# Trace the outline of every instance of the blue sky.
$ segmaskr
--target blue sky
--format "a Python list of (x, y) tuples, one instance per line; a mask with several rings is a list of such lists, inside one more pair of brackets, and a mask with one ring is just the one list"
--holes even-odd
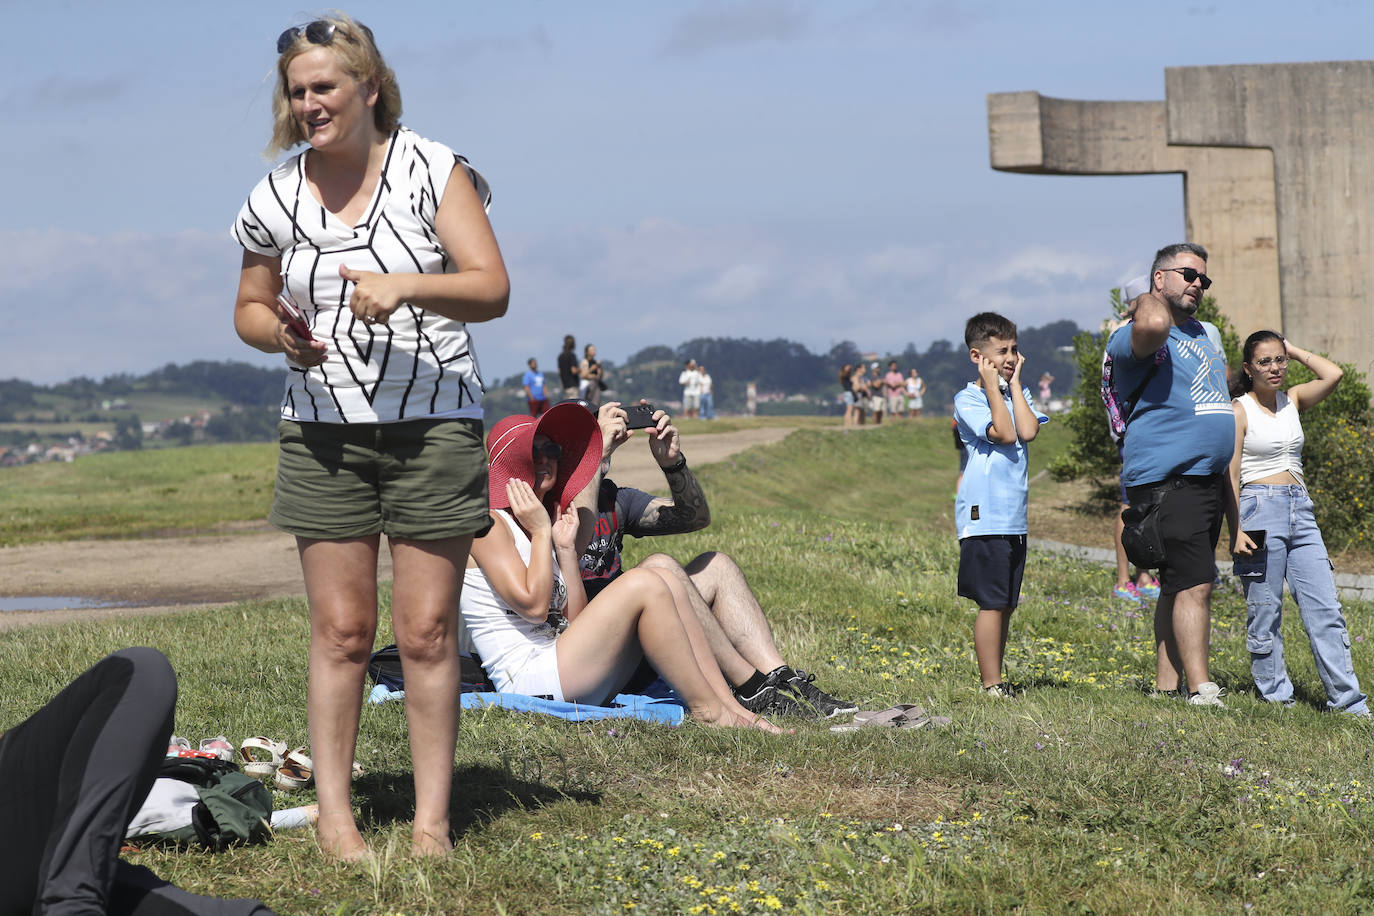
[[(992, 307), (1029, 326), (1067, 317), (1088, 325), (1104, 316), (1108, 288), (1144, 271), (1154, 249), (1183, 232), (1181, 177), (1058, 177), (995, 173), (988, 165), (985, 95), (1027, 89), (1062, 98), (1162, 100), (1165, 66), (1367, 58), (1374, 9), (1354, 0), (1290, 3), (1157, 0), (1147, 4), (931, 0), (856, 2), (446, 2), (358, 2), (344, 7), (371, 27), (400, 80), (406, 125), (467, 155), (493, 185), (491, 217), (512, 275), (509, 316), (473, 328), (485, 376), (512, 375), (531, 354), (550, 367), (564, 332), (597, 344), (604, 358), (620, 361), (642, 347), (704, 336), (787, 337), (820, 352), (842, 339), (879, 351), (960, 337), (964, 316)], [(230, 324), (240, 252), (226, 231), (251, 186), (264, 174), (276, 34), (316, 10), (274, 3), (0, 2), (8, 141), (0, 152), (6, 190), (0, 213), (0, 298), (9, 317), (0, 375), (49, 383), (80, 375), (143, 372), (169, 362), (234, 358), (269, 366), (282, 362), (240, 344)]]

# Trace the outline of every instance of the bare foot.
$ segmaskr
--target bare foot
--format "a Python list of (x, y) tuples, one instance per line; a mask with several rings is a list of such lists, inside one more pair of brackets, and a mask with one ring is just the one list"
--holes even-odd
[(693, 720), (710, 727), (754, 727), (766, 732), (777, 734), (791, 733), (791, 730), (784, 730), (774, 725), (763, 718), (747, 711), (740, 707), (738, 711), (731, 709), (722, 709), (718, 707), (707, 707), (699, 710), (693, 709), (688, 713)]
[(348, 862), (363, 861), (371, 856), (371, 851), (362, 837), (351, 815), (337, 816), (322, 815), (317, 823), (316, 838), (318, 847), (327, 858)]
[(449, 832), (447, 823), (440, 827), (423, 828), (418, 824), (413, 828), (411, 850), (413, 855), (422, 857), (443, 856), (452, 851), (453, 845), (449, 838)]

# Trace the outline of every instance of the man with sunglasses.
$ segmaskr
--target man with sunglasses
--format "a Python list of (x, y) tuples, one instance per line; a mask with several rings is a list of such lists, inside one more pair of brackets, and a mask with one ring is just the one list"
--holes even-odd
[[(716, 661), (740, 703), (753, 713), (809, 718), (830, 717), (856, 711), (858, 707), (829, 695), (814, 684), (815, 676), (789, 666), (781, 656), (761, 606), (737, 563), (722, 551), (707, 551), (684, 565), (663, 553), (647, 556), (637, 568), (655, 570), (667, 580), (671, 591), (690, 603), (701, 623)], [(664, 411), (654, 411), (653, 424), (646, 430), (650, 452), (664, 473), (671, 497), (656, 497), (637, 489), (618, 486), (608, 478), (611, 453), (633, 434), (627, 427), (628, 415), (618, 402), (607, 402), (597, 413), (603, 441), (602, 461), (597, 474), (573, 502), (581, 523), (577, 539), (583, 583), (589, 600), (623, 572), (621, 550), (625, 534), (640, 537), (689, 533), (706, 528), (711, 519), (706, 497), (682, 453), (678, 432)]]
[(1152, 265), (1149, 290), (1132, 302), (1133, 318), (1110, 337), (1106, 349), (1113, 362), (1115, 395), (1120, 404), (1136, 398), (1128, 416), (1129, 430), (1123, 441), (1123, 480), (1131, 507), (1153, 508), (1165, 556), (1159, 568), (1160, 592), (1156, 608), (1157, 691), (1178, 694), (1181, 674), (1187, 678), (1190, 704), (1222, 707), (1221, 688), (1210, 679), (1208, 668), (1211, 593), (1214, 576), (1214, 558), (1229, 487), (1228, 466), (1234, 447), (1234, 415), (1230, 409), (1224, 354), (1195, 314), (1211, 281), (1206, 274), (1207, 251), (1200, 245), (1182, 242), (1159, 249)]

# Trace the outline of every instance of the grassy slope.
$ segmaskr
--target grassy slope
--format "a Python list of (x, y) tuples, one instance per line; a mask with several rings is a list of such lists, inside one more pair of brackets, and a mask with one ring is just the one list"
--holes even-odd
[[(133, 857), (196, 890), (259, 895), (282, 912), (620, 912), (836, 912), (1189, 912), (1258, 907), (1259, 911), (1354, 911), (1372, 908), (1363, 847), (1374, 821), (1368, 725), (1318, 712), (1320, 688), (1297, 627), (1289, 629), (1290, 664), (1304, 702), (1289, 712), (1268, 708), (1251, 697), (1241, 603), (1229, 588), (1217, 601), (1213, 642), (1214, 676), (1232, 691), (1228, 711), (1196, 709), (1143, 695), (1154, 664), (1148, 620), (1103, 598), (1110, 574), (1099, 568), (1037, 555), (1031, 560), (1008, 654), (1013, 679), (1032, 686), (1017, 702), (987, 702), (976, 692), (968, 609), (953, 595), (957, 552), (948, 521), (953, 462), (946, 425), (936, 422), (855, 434), (806, 432), (706, 472), (716, 518), (707, 533), (633, 545), (636, 555), (662, 548), (684, 558), (709, 547), (727, 549), (747, 568), (789, 660), (821, 675), (821, 684), (870, 708), (914, 701), (955, 720), (950, 729), (830, 734), (822, 725), (801, 723), (790, 737), (609, 723), (574, 725), (496, 711), (464, 714), (455, 780), (456, 853), (443, 863), (416, 863), (402, 855), (410, 797), (404, 714), (398, 704), (364, 710), (358, 756), (369, 768), (356, 796), (382, 863), (371, 871), (322, 864), (308, 835), (282, 833), (270, 846), (210, 856), (149, 851)], [(182, 676), (177, 732), (188, 736), (269, 734), (297, 743), (306, 740), (304, 658), (308, 624), (302, 602), (244, 604), (215, 614), (29, 630), (7, 635), (0, 656), (8, 698), (0, 725), (10, 725), (101, 652), (148, 642), (166, 650)], [(1363, 603), (1346, 609), (1356, 639), (1369, 630), (1371, 608)], [(1368, 655), (1356, 644), (1357, 672), (1369, 681)], [(1052, 437), (1041, 444), (1037, 465), (1056, 446)]]

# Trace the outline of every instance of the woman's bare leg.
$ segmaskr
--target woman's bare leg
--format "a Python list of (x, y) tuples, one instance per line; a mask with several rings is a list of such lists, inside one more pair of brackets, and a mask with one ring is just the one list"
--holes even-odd
[(699, 664), (697, 654), (666, 584), (655, 572), (631, 569), (606, 588), (575, 618), (557, 643), (557, 665), (565, 698), (601, 702), (618, 684), (613, 681), (633, 665), (640, 647), (651, 663), (686, 702), (693, 718), (710, 725), (752, 725), (755, 718), (730, 697), (728, 704), (721, 698), (720, 691), (730, 694), (697, 629), (709, 666), (720, 686), (714, 686)]
[(393, 627), (401, 657), (406, 687), (406, 710), (416, 795), (416, 807), (412, 836), (412, 850), (419, 855), (442, 854), (451, 850), (449, 811), (454, 756), (460, 711), (460, 683), (458, 602), (471, 536), (424, 541), (396, 539), (390, 542), (394, 574), (392, 613)]
[(311, 634), (309, 652), (308, 711), (311, 751), (320, 812), (316, 839), (324, 853), (346, 859), (364, 858), (369, 852), (354, 820), (351, 804), (351, 771), (359, 725), (365, 668), (375, 639), (377, 616), (376, 575), (379, 537), (375, 535), (356, 539), (328, 540), (296, 538), (310, 607)]

